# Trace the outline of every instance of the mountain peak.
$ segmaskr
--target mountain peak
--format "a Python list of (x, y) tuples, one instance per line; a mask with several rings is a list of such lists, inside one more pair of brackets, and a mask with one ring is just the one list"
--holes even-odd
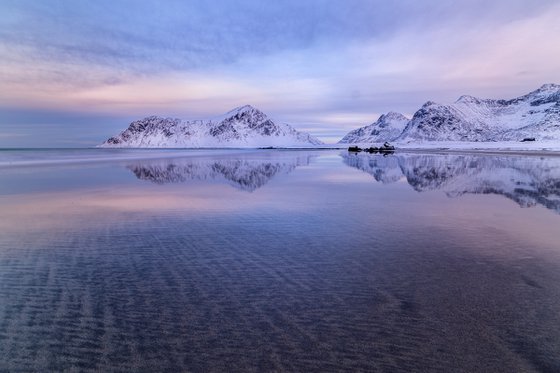
[(560, 91), (560, 85), (551, 83), (547, 84), (543, 84), (539, 89), (535, 90), (524, 96), (522, 97), (525, 97), (540, 96), (540, 97), (559, 93)]
[(560, 90), (560, 86), (559, 84), (549, 83), (548, 84), (544, 84), (536, 91), (542, 91), (540, 92), (547, 91), (556, 91)]
[(349, 143), (368, 143), (372, 144), (395, 140), (402, 132), (409, 120), (403, 114), (396, 112), (390, 112), (381, 115), (376, 121), (371, 124), (351, 131), (339, 141), (340, 144)]
[(390, 120), (409, 120), (402, 114), (397, 112), (391, 111), (389, 112), (381, 115), (379, 119)]
[(431, 101), (426, 101), (422, 106), (422, 108), (426, 108), (432, 106), (437, 105), (437, 103), (433, 101), (429, 100)]
[(247, 105), (240, 106), (235, 108), (234, 109), (229, 111), (226, 115), (231, 116), (238, 114), (248, 113), (252, 112), (255, 113), (259, 113), (264, 114), (260, 110), (256, 108), (251, 105), (247, 104)]
[(545, 84), (536, 90), (531, 92), (528, 94), (519, 98), (519, 100), (528, 101), (530, 102), (532, 106), (537, 106), (543, 104), (554, 102), (560, 102), (560, 85), (551, 83)]
[(482, 101), (478, 98), (470, 95), (462, 95), (457, 99), (456, 103), (473, 103), (480, 104), (481, 102)]

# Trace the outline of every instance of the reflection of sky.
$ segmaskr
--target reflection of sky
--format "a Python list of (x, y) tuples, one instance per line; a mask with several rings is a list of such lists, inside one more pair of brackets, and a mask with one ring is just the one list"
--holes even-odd
[[(267, 164), (289, 165), (281, 172), (274, 173), (261, 187), (245, 189), (236, 187), (226, 176), (206, 177), (207, 167), (194, 168), (199, 174), (191, 175), (180, 182), (156, 183), (139, 179), (129, 170), (127, 162), (18, 168), (4, 169), (2, 176), (2, 215), (1, 232), (56, 229), (75, 225), (77, 229), (84, 224), (92, 227), (112, 221), (140, 220), (156, 216), (220, 216), (229, 217), (253, 215), (295, 217), (332, 227), (356, 224), (366, 227), (385, 237), (401, 232), (437, 229), (470, 240), (490, 239), (498, 232), (524, 240), (549, 243), (555, 242), (559, 216), (541, 207), (520, 209), (518, 205), (503, 196), (491, 194), (479, 195), (475, 194), (449, 198), (445, 191), (436, 189), (417, 192), (406, 182), (381, 183), (375, 181), (369, 174), (343, 164), (337, 152), (283, 152), (267, 154), (263, 152), (237, 155), (134, 161), (135, 166), (145, 162), (146, 166), (161, 165), (164, 170), (170, 165), (229, 165), (234, 158), (252, 162), (244, 165)], [(247, 174), (253, 176), (257, 167), (247, 167)], [(441, 163), (444, 157), (435, 155)]]
[(449, 102), (464, 94), (486, 97), (510, 98), (529, 92), (544, 83), (560, 81), (556, 63), (560, 58), (560, 48), (553, 35), (559, 34), (560, 8), (557, 1), (456, 1), (452, 2), (403, 0), (391, 2), (362, 0), (345, 1), (284, 1), (279, 4), (246, 0), (231, 2), (160, 2), (100, 1), (93, 3), (62, 1), (55, 4), (32, 1), (5, 1), (1, 3), (0, 38), (0, 146), (71, 146), (94, 145), (125, 127), (129, 121), (150, 114), (195, 118), (217, 115), (242, 104), (253, 104), (280, 121), (287, 121), (328, 141), (336, 140), (349, 130), (372, 121), (381, 113), (394, 110), (411, 115), (426, 99)]

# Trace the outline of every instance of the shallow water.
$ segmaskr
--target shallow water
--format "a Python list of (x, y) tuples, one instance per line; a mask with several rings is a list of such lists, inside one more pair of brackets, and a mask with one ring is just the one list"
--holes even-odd
[(109, 152), (105, 150), (37, 151), (0, 151), (0, 293), (0, 371), (9, 371), (419, 371), (560, 371), (560, 157), (412, 154), (375, 155), (328, 151), (237, 151)]

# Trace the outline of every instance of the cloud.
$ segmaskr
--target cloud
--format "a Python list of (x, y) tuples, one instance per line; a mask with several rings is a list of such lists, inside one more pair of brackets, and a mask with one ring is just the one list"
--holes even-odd
[[(0, 22), (0, 100), (5, 108), (35, 108), (57, 112), (80, 112), (91, 117), (101, 114), (112, 119), (155, 114), (193, 118), (220, 114), (238, 105), (252, 103), (277, 118), (329, 138), (341, 136), (348, 130), (374, 121), (379, 114), (392, 110), (411, 115), (426, 99), (448, 102), (465, 93), (485, 97), (513, 97), (527, 92), (546, 82), (560, 82), (556, 61), (560, 60), (560, 46), (552, 35), (560, 35), (560, 5), (555, 1), (411, 1), (291, 1), (264, 3), (260, 1), (171, 2), (102, 1), (89, 3), (62, 1), (53, 4), (22, 0), (4, 2)], [(61, 115), (61, 123), (69, 120)]]
[(81, 64), (103, 66), (140, 73), (154, 73), (169, 70), (185, 70), (232, 63), (249, 56), (265, 56), (287, 50), (305, 50), (319, 44), (337, 45), (352, 41), (386, 40), (401, 32), (421, 33), (436, 28), (466, 28), (500, 24), (522, 19), (547, 10), (554, 1), (495, 1), (490, 3), (477, 0), (463, 1), (419, 1), (405, 0), (392, 2), (364, 0), (311, 0), (304, 2), (293, 0), (265, 4), (258, 0), (242, 1), (169, 1), (163, 4), (158, 1), (103, 1), (89, 2), (59, 1), (54, 4), (23, 0), (9, 2), (3, 12), (4, 16), (0, 23), (0, 40), (20, 52), (25, 57), (65, 64)]

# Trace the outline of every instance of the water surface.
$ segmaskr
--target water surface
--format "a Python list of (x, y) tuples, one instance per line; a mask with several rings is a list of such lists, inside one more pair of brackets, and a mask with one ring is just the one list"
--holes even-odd
[(0, 249), (0, 370), (9, 371), (413, 371), (559, 371), (560, 363), (560, 157), (412, 154), (375, 155), (328, 151), (194, 151), (109, 153), (105, 150), (35, 153), (28, 151), (0, 153)]

